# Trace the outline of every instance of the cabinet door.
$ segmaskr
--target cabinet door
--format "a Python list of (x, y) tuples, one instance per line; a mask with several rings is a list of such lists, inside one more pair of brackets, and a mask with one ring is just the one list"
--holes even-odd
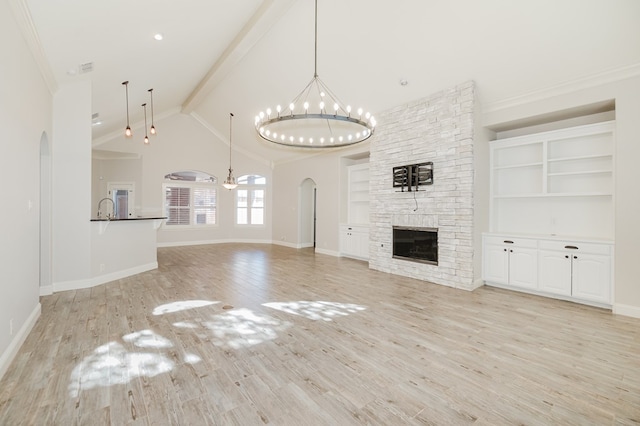
[(368, 232), (358, 232), (353, 234), (353, 236), (356, 240), (357, 252), (357, 257), (364, 259), (369, 259), (369, 236)]
[(611, 277), (610, 272), (611, 264), (609, 256), (586, 254), (572, 254), (573, 268), (573, 296), (577, 298), (593, 301), (606, 303), (610, 303), (610, 293)]
[(531, 289), (537, 289), (537, 250), (535, 249), (514, 247), (509, 249), (509, 285)]
[(488, 282), (499, 284), (508, 284), (508, 271), (509, 267), (508, 258), (508, 250), (502, 245), (486, 244), (483, 251), (484, 256), (483, 279)]
[(540, 250), (538, 262), (539, 271), (538, 276), (539, 277), (538, 286), (539, 290), (551, 293), (569, 296), (572, 294), (571, 277), (572, 276), (570, 255), (564, 252)]
[(355, 240), (351, 230), (346, 229), (341, 231), (340, 242), (340, 251), (342, 255), (348, 256), (352, 256), (356, 254)]

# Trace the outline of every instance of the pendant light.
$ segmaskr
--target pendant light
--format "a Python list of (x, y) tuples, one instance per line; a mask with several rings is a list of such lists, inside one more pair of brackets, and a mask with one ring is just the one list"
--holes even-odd
[(151, 116), (151, 126), (149, 131), (151, 135), (156, 135), (156, 129), (154, 125), (154, 116), (153, 97), (153, 88), (147, 90), (150, 94), (150, 98)]
[(143, 103), (142, 106), (144, 110), (145, 128), (145, 132), (144, 143), (145, 145), (149, 145), (150, 142), (149, 141), (148, 135), (146, 133), (147, 126), (147, 122), (146, 103)]
[(229, 137), (229, 164), (230, 162), (229, 168), (229, 172), (228, 176), (224, 182), (223, 187), (229, 190), (235, 189), (237, 186), (236, 180), (233, 174), (233, 170), (231, 166), (232, 134), (232, 121), (234, 114), (230, 112)]
[(132, 133), (129, 121), (129, 106), (128, 91), (128, 87), (129, 81), (125, 81), (121, 84), (125, 86), (126, 100), (126, 113), (127, 123), (125, 131), (125, 136), (128, 138), (132, 136)]

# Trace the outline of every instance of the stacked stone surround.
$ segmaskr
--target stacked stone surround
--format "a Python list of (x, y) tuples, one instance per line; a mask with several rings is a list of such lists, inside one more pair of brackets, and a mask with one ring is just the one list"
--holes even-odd
[[(377, 115), (378, 125), (371, 145), (370, 160), (370, 268), (390, 273), (414, 278), (452, 287), (470, 290), (474, 289), (473, 276), (473, 200), (474, 170), (473, 166), (474, 92), (474, 83), (471, 81)], [(392, 226), (404, 226), (438, 228), (439, 265), (433, 265), (392, 258)], [(434, 175), (434, 184), (420, 187), (418, 192), (401, 192), (392, 186), (392, 169), (396, 166), (420, 163), (433, 161)]]

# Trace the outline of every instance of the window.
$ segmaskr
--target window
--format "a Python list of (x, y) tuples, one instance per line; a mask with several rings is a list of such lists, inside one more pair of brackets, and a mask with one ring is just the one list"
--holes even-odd
[(247, 175), (237, 178), (238, 187), (236, 190), (236, 224), (241, 225), (264, 225), (265, 219), (265, 194), (266, 178), (258, 175)]
[(176, 172), (165, 176), (165, 179), (172, 180), (163, 184), (166, 221), (166, 225), (199, 226), (216, 224), (217, 208), (217, 191), (215, 186), (216, 178), (199, 172)]

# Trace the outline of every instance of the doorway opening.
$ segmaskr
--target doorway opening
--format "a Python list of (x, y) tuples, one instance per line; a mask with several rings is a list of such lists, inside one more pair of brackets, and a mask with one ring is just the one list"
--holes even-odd
[(316, 241), (317, 233), (316, 229), (317, 221), (317, 189), (316, 184), (312, 179), (307, 178), (300, 184), (299, 211), (299, 245), (301, 248), (308, 247), (316, 248)]

